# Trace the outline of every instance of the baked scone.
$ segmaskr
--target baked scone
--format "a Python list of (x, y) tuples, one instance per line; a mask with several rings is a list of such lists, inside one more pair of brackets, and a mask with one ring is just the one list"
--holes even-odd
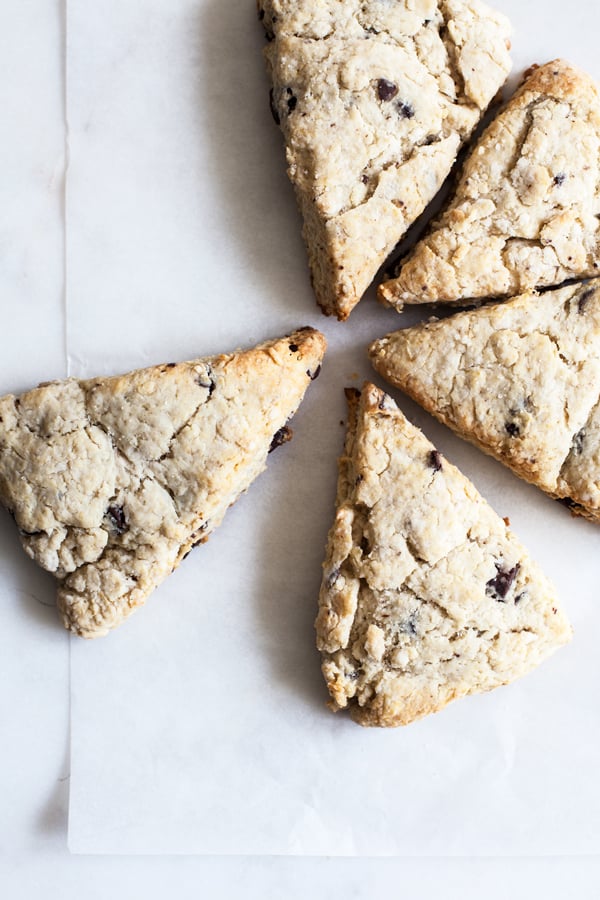
[(340, 461), (336, 519), (329, 535), (316, 629), (333, 710), (349, 706), (353, 719), (363, 725), (395, 726), (407, 724), (467, 694), (489, 690), (524, 675), (571, 637), (571, 629), (552, 587), (520, 543), (470, 483), (403, 415), (389, 396), (367, 383), (362, 392), (348, 391), (349, 417), (345, 451)]
[(505, 80), (510, 68), (508, 19), (477, 0), (258, 0), (259, 14), (267, 34), (266, 63), (272, 80), (271, 109), (285, 137), (288, 169), (304, 220), (304, 233), (315, 296), (324, 313), (346, 319), (375, 276), (386, 257), (437, 192), (452, 167), (462, 142), (468, 137)]
[(575, 512), (600, 522), (600, 278), (539, 294), (527, 293), (506, 302), (458, 314), (440, 321), (401, 330), (371, 344), (369, 353), (375, 369), (390, 382), (402, 389), (446, 425), (554, 497), (563, 499)]
[(0, 500), (14, 516), (26, 554), (58, 578), (58, 607), (66, 629), (87, 638), (104, 635), (140, 606), (195, 545), (206, 540), (235, 500), (265, 467), (267, 453), (291, 437), (286, 422), (295, 412), (310, 381), (318, 375), (326, 341), (319, 331), (307, 328), (247, 351), (138, 370), (126, 375), (82, 381), (73, 379), (45, 384), (19, 397), (0, 397)]
[(402, 264), (397, 278), (384, 283), (378, 290), (381, 301), (400, 310), (404, 304), (431, 302), (442, 303), (513, 295), (536, 287), (561, 285), (565, 280), (600, 274), (600, 168), (598, 162), (600, 146), (600, 98), (596, 84), (587, 74), (559, 59), (535, 69), (506, 107), (484, 133), (467, 160), (454, 196), (441, 216)]

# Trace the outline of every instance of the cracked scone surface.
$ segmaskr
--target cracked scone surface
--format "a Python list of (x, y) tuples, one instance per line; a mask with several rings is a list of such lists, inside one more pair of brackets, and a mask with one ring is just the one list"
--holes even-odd
[(286, 423), (296, 410), (312, 377), (317, 377), (326, 342), (319, 331), (308, 328), (247, 351), (135, 371), (127, 375), (83, 381), (73, 379), (45, 384), (19, 397), (0, 397), (0, 500), (14, 516), (26, 553), (59, 579), (58, 605), (65, 627), (87, 638), (105, 634), (144, 602), (194, 545), (207, 539), (229, 507), (265, 467), (268, 451), (288, 438)]
[(437, 222), (403, 262), (397, 278), (383, 283), (378, 290), (381, 301), (399, 309), (405, 304), (507, 296), (538, 287), (557, 286), (568, 279), (598, 275), (600, 263), (600, 164), (600, 99), (596, 83), (587, 74), (559, 59), (537, 68), (484, 133), (467, 160), (453, 198)]
[(264, 52), (273, 86), (271, 96), (273, 114), (285, 136), (288, 170), (304, 220), (304, 234), (314, 290), (324, 312), (345, 320), (390, 252), (433, 197), (449, 172), (459, 149), (506, 78), (510, 68), (508, 19), (476, 0), (259, 0), (259, 11), (269, 42)]
[(517, 474), (557, 498), (564, 499), (574, 512), (600, 522), (600, 279), (537, 294), (527, 293), (500, 304), (461, 313), (436, 322), (401, 330), (373, 343), (369, 352), (374, 368), (456, 432), (513, 469)]
[(421, 432), (408, 422), (389, 396), (368, 383), (361, 393), (347, 391), (350, 409), (345, 451), (340, 461), (336, 518), (329, 535), (316, 629), (318, 646), (323, 656), (322, 668), (335, 710), (349, 706), (354, 719), (362, 725), (394, 726), (407, 724), (467, 694), (494, 689), (528, 672), (571, 637), (571, 629), (550, 583), (507, 527), (464, 476), (439, 453)]

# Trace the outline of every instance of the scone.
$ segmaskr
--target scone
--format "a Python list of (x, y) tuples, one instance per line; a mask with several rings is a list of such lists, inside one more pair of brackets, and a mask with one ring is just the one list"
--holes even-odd
[(600, 98), (596, 84), (587, 74), (558, 59), (534, 70), (508, 105), (484, 133), (469, 156), (454, 195), (445, 211), (403, 263), (397, 278), (380, 285), (379, 293), (381, 301), (400, 310), (404, 304), (431, 302), (448, 303), (473, 299), (510, 296), (537, 287), (557, 286), (569, 279), (600, 274), (600, 165)]
[(289, 173), (304, 220), (304, 233), (314, 291), (324, 313), (346, 319), (373, 279), (386, 257), (434, 196), (451, 169), (460, 148), (507, 77), (510, 67), (508, 44), (510, 29), (507, 19), (477, 0), (259, 0), (259, 13), (269, 41), (264, 54), (272, 81), (271, 102), (272, 114), (284, 133)]
[(453, 699), (500, 686), (525, 674), (571, 637), (571, 628), (559, 604), (554, 589), (512, 533), (471, 484), (403, 415), (389, 396), (367, 383), (362, 393), (347, 391), (350, 411), (345, 451), (340, 461), (336, 518), (329, 535), (316, 629), (333, 710), (349, 707), (353, 718), (362, 725), (394, 726), (407, 724), (440, 709)]
[(0, 397), (0, 500), (14, 516), (25, 552), (58, 579), (58, 607), (66, 629), (87, 638), (105, 634), (138, 608), (196, 544), (203, 542), (220, 523), (227, 509), (265, 467), (268, 452), (290, 438), (287, 420), (294, 414), (310, 381), (318, 375), (326, 340), (317, 330), (306, 328), (251, 350), (175, 364), (157, 366), (114, 377), (46, 383), (19, 397)]
[(564, 499), (575, 512), (600, 522), (600, 279), (538, 294), (527, 293), (506, 302), (461, 313), (439, 321), (398, 331), (372, 344), (369, 353), (375, 369), (390, 382), (402, 389), (441, 421), (553, 497)]

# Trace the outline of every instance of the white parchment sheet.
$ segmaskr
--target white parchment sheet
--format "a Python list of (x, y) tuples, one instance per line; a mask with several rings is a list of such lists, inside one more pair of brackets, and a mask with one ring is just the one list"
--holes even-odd
[[(345, 325), (323, 319), (313, 303), (292, 192), (286, 178), (280, 135), (270, 117), (253, 0), (77, 0), (68, 4), (68, 111), (70, 158), (67, 199), (67, 342), (72, 374), (90, 376), (247, 346), (308, 323), (325, 330), (330, 346), (321, 377), (312, 385), (294, 422), (295, 440), (271, 456), (268, 468), (206, 544), (197, 549), (124, 627), (97, 642), (72, 641), (72, 761), (69, 844), (74, 853), (133, 853), (395, 855), (594, 853), (600, 848), (598, 589), (600, 533), (450, 434), (396, 392), (400, 405), (470, 477), (556, 580), (576, 630), (576, 640), (534, 673), (511, 687), (453, 704), (440, 714), (402, 730), (364, 730), (327, 710), (313, 632), (324, 542), (333, 514), (337, 456), (343, 442), (344, 388), (372, 375), (364, 351), (369, 340), (413, 320), (382, 309), (368, 296)], [(499, 5), (522, 23), (516, 67), (539, 61), (524, 53), (526, 20), (515, 2)], [(542, 2), (527, 4), (531, 21), (545, 20)], [(589, 29), (589, 59), (571, 56), (594, 71)], [(556, 55), (554, 28), (544, 56)]]

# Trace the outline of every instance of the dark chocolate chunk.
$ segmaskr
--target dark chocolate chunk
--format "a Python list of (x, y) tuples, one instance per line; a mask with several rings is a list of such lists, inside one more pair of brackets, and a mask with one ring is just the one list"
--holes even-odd
[(268, 452), (270, 453), (274, 450), (292, 439), (292, 430), (288, 426), (284, 426), (276, 432), (273, 438)]
[(580, 294), (578, 301), (578, 311), (581, 315), (583, 313), (587, 304), (595, 292), (595, 288), (589, 288)]
[(442, 454), (438, 450), (434, 450), (430, 452), (429, 459), (429, 465), (433, 468), (434, 472), (439, 472), (442, 468)]
[(299, 346), (295, 343), (290, 343), (289, 346), (290, 351), (293, 353), (297, 353), (299, 349)]
[(561, 172), (555, 176), (553, 180), (555, 185), (560, 186), (565, 182), (566, 178), (566, 174)]
[(165, 364), (165, 368), (168, 369), (176, 367), (176, 363), (167, 363), (169, 364)]
[(321, 372), (321, 365), (318, 365), (314, 372), (307, 370), (307, 374), (311, 380), (312, 381), (316, 380), (319, 376)]
[(514, 602), (516, 606), (519, 603), (523, 600), (527, 593), (526, 591), (523, 591), (516, 596)]
[(366, 185), (367, 183), (368, 185), (369, 180), (368, 176), (365, 174), (364, 173), (361, 177), (361, 182)]
[(273, 88), (269, 93), (270, 107), (273, 118), (276, 124), (280, 126), (280, 117), (275, 105), (274, 94)]
[(520, 569), (520, 563), (508, 570), (503, 568), (501, 564), (496, 563), (497, 575), (486, 583), (486, 594), (493, 597), (500, 602), (506, 602), (506, 597), (512, 586)]
[(125, 517), (124, 508), (121, 506), (112, 506), (107, 508), (106, 517), (108, 519), (112, 529), (116, 534), (120, 535), (127, 531), (129, 527)]
[(385, 102), (389, 101), (397, 95), (398, 91), (398, 86), (394, 83), (386, 79), (382, 78), (377, 81), (377, 90), (379, 99)]
[(415, 116), (415, 111), (411, 104), (407, 102), (399, 102), (398, 105), (398, 109), (403, 118), (411, 119)]
[(512, 437), (516, 437), (520, 435), (520, 430), (518, 425), (514, 422), (507, 422), (505, 427), (506, 432)]

